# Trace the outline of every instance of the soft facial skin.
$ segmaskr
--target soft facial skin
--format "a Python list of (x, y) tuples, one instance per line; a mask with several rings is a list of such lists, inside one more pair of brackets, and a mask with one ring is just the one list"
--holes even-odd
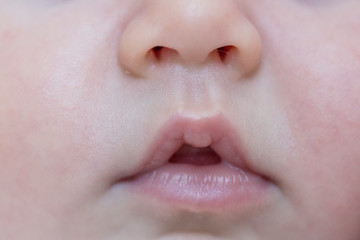
[[(0, 0), (0, 239), (28, 240), (63, 239), (75, 240), (122, 239), (245, 239), (252, 240), (267, 239), (356, 240), (360, 239), (360, 28), (360, 2), (356, 0), (151, 0), (16, 0)], [(134, 192), (118, 180), (132, 173), (139, 165), (163, 125), (175, 114), (195, 120), (220, 115), (232, 123), (252, 166), (270, 180), (272, 188), (255, 208), (231, 212), (201, 211), (173, 206)]]

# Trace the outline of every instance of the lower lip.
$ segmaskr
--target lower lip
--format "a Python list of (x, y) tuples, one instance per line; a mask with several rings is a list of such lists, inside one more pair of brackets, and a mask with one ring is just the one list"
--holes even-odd
[(159, 168), (135, 177), (126, 181), (131, 189), (140, 194), (154, 198), (161, 202), (178, 207), (189, 209), (195, 211), (212, 211), (239, 208), (245, 209), (257, 204), (260, 204), (265, 197), (268, 190), (271, 185), (269, 181), (259, 175), (246, 171), (240, 169), (226, 163), (220, 163), (212, 165), (200, 166), (176, 163), (167, 163)]

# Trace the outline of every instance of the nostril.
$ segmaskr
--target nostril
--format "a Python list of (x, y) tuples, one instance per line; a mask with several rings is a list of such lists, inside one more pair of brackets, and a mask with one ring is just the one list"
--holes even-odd
[[(149, 60), (155, 63), (163, 63), (176, 61), (180, 57), (178, 52), (175, 50), (171, 48), (169, 48), (165, 46), (158, 45), (150, 49), (147, 54), (148, 60)], [(210, 55), (218, 59), (224, 64), (229, 64), (231, 65), (233, 60), (236, 59), (236, 54), (238, 54), (238, 50), (235, 46), (229, 45), (221, 47), (220, 47), (211, 52)]]
[(162, 46), (157, 46), (153, 48), (152, 51), (153, 54), (157, 60), (160, 60), (161, 58), (161, 53), (164, 47)]
[(149, 51), (149, 55), (155, 60), (158, 62), (169, 61), (174, 59), (177, 55), (177, 51), (173, 49), (162, 46), (155, 46)]
[(231, 59), (233, 58), (236, 53), (236, 47), (229, 45), (230, 46), (225, 46), (221, 47), (216, 50), (221, 61), (221, 62), (226, 63)]

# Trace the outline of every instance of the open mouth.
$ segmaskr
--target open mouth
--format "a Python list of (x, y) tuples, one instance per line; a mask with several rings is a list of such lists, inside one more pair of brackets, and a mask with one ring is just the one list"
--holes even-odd
[(271, 184), (267, 178), (251, 169), (234, 131), (230, 124), (224, 118), (219, 117), (197, 120), (178, 117), (169, 121), (164, 127), (136, 173), (119, 181), (121, 183), (125, 183), (138, 194), (150, 197), (168, 205), (190, 209), (194, 211), (210, 211), (236, 207), (245, 208), (263, 198)]
[(209, 147), (199, 148), (193, 147), (189, 145), (184, 144), (178, 151), (174, 153), (174, 155), (170, 158), (169, 163), (188, 164), (196, 166), (202, 166), (219, 164), (221, 162), (221, 158)]

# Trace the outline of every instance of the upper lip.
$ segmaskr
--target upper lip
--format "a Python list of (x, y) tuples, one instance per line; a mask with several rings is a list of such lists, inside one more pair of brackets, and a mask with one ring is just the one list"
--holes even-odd
[(146, 152), (145, 157), (141, 160), (139, 165), (131, 176), (129, 176), (130, 178), (153, 170), (167, 163), (172, 156), (184, 145), (189, 145), (193, 147), (209, 147), (220, 157), (221, 161), (243, 170), (255, 172), (251, 167), (247, 158), (244, 147), (235, 129), (228, 120), (223, 115), (219, 114), (220, 115), (199, 118), (195, 118), (178, 115), (171, 117), (160, 129), (155, 139)]

